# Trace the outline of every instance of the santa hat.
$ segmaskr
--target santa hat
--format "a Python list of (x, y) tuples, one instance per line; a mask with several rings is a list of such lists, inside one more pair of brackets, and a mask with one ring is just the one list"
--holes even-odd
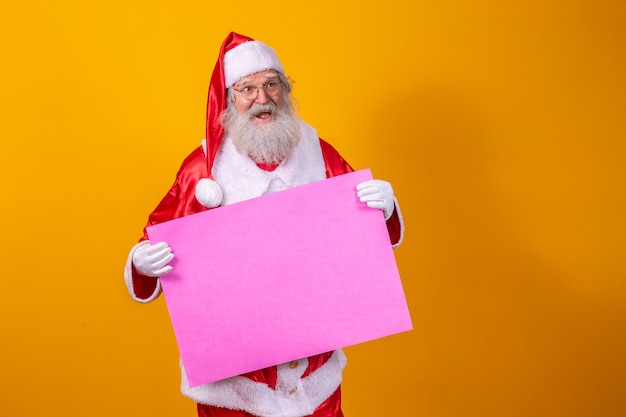
[(206, 150), (208, 177), (200, 179), (196, 186), (195, 193), (196, 198), (204, 207), (213, 208), (220, 206), (223, 196), (222, 189), (213, 178), (212, 167), (223, 136), (224, 130), (220, 120), (221, 113), (226, 109), (226, 90), (243, 77), (259, 72), (272, 69), (284, 74), (284, 69), (273, 49), (265, 44), (231, 31), (222, 44), (218, 59), (213, 71), (210, 83), (207, 104), (206, 135)]

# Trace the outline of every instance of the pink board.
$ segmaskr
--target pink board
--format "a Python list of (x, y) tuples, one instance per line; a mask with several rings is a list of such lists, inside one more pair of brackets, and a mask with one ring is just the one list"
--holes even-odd
[(281, 363), (387, 336), (413, 329), (385, 222), (380, 210), (370, 208), (357, 199), (355, 186), (372, 177), (368, 169), (328, 179), (148, 227), (151, 242), (167, 241), (174, 251), (173, 271), (160, 279), (182, 359), (191, 387)]

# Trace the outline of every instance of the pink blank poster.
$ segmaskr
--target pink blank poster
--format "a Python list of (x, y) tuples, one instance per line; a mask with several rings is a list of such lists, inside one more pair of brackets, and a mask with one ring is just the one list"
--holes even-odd
[(151, 242), (167, 241), (174, 251), (173, 271), (160, 279), (182, 359), (190, 385), (196, 386), (270, 366), (413, 329), (384, 219), (380, 210), (370, 208), (357, 199), (355, 187), (359, 183), (372, 177), (367, 169), (310, 184), (148, 227)]

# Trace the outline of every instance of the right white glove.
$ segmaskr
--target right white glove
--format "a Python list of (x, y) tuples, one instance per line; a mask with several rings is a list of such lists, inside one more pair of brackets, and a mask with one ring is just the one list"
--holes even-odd
[(148, 241), (145, 241), (146, 243), (140, 246), (133, 252), (132, 259), (133, 266), (140, 274), (151, 277), (159, 277), (171, 271), (173, 267), (167, 264), (175, 257), (170, 247), (166, 242), (160, 242), (153, 245)]

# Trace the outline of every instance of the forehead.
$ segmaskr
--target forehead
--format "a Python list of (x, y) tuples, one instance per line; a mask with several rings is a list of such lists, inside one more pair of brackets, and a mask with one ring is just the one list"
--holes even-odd
[(254, 83), (262, 83), (268, 80), (278, 78), (278, 73), (274, 70), (268, 70), (264, 71), (261, 71), (247, 76), (243, 78), (234, 84), (239, 85)]

